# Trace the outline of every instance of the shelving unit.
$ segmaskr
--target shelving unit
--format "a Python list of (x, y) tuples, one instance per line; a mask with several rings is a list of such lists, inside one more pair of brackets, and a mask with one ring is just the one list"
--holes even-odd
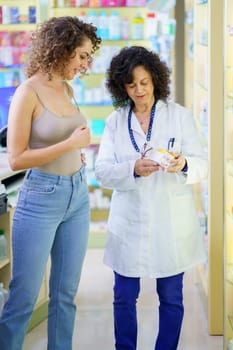
[(1, 6), (2, 14), (0, 24), (0, 103), (1, 107), (0, 114), (0, 128), (4, 127), (7, 122), (6, 104), (10, 101), (11, 94), (12, 95), (15, 89), (25, 78), (22, 67), (25, 62), (25, 52), (27, 49), (30, 34), (35, 28), (38, 23), (45, 19), (46, 13), (48, 6), (45, 6), (46, 0), (43, 2), (40, 0), (23, 0), (19, 2), (15, 0), (1, 0)]
[(223, 43), (222, 39), (223, 31), (223, 2), (218, 0), (205, 1), (195, 0), (194, 5), (194, 66), (193, 111), (202, 136), (202, 142), (208, 153), (209, 163), (209, 175), (207, 183), (201, 184), (201, 187), (195, 190), (199, 191), (198, 196), (202, 199), (199, 203), (203, 211), (207, 216), (207, 230), (206, 241), (208, 257), (208, 263), (197, 270), (197, 275), (203, 295), (204, 302), (206, 306), (208, 314), (208, 328), (211, 335), (223, 334), (223, 190), (221, 185), (223, 182), (223, 166), (222, 162), (223, 146), (223, 127), (222, 123), (223, 105), (223, 73), (222, 69), (223, 65)]
[[(2, 13), (0, 27), (0, 40), (1, 44), (0, 57), (0, 72), (6, 73), (12, 71), (19, 72), (21, 68), (21, 60), (23, 60), (23, 51), (20, 51), (23, 47), (27, 45), (26, 41), (20, 43), (19, 36), (21, 32), (22, 36), (24, 32), (26, 34), (34, 30), (37, 24), (41, 22), (48, 17), (48, 0), (24, 0), (20, 1), (14, 0), (1, 0)], [(4, 82), (1, 78), (1, 86), (10, 86), (9, 78)], [(3, 33), (7, 33), (12, 36), (15, 35), (15, 38), (11, 38), (3, 37)], [(16, 84), (20, 83), (19, 80)], [(24, 45), (21, 47), (18, 45)]]
[(7, 242), (7, 258), (3, 260), (0, 260), (0, 282), (3, 282), (4, 286), (8, 287), (10, 277), (11, 273), (11, 259), (12, 261), (11, 254), (11, 250), (10, 246), (11, 238), (11, 223), (12, 219), (13, 211), (8, 211), (8, 212), (0, 216), (1, 223), (1, 227), (4, 231)]
[(233, 136), (232, 138), (233, 132), (233, 4), (231, 0), (225, 0), (225, 10), (224, 33), (225, 50), (224, 75), (224, 88), (225, 86), (224, 95), (224, 350), (227, 350), (228, 342), (233, 339)]
[(18, 21), (16, 18), (17, 16), (15, 16), (14, 23), (10, 20), (10, 15), (8, 18), (8, 14), (4, 19), (4, 14), (5, 10), (3, 10), (3, 16), (1, 26), (1, 28), (5, 28), (2, 30), (11, 30), (12, 27), (14, 27), (14, 30), (21, 30), (21, 28), (24, 30), (29, 30), (34, 28), (35, 24), (29, 22), (34, 22), (32, 19), (28, 18), (32, 15), (29, 15), (29, 6), (35, 6), (35, 18), (35, 23), (40, 23), (41, 22), (48, 18), (49, 2), (51, 0), (21, 0), (20, 2), (17, 0), (1, 0), (1, 6), (14, 7), (18, 7)]

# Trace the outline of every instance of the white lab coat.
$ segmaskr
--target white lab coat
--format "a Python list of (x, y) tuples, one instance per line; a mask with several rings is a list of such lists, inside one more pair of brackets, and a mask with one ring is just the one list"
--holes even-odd
[[(97, 179), (103, 187), (113, 189), (108, 224), (108, 231), (104, 259), (104, 263), (123, 276), (140, 277), (146, 276), (155, 278), (175, 275), (206, 261), (206, 254), (198, 217), (194, 201), (192, 185), (199, 182), (207, 176), (208, 168), (207, 157), (201, 146), (198, 133), (194, 119), (188, 110), (178, 104), (171, 102), (158, 101), (156, 109), (150, 143), (155, 148), (167, 148), (169, 138), (175, 138), (174, 151), (182, 153), (186, 157), (188, 165), (188, 174), (178, 173), (156, 172), (147, 177), (134, 178), (134, 168), (135, 162), (140, 156), (133, 146), (129, 136), (128, 127), (128, 117), (129, 107), (120, 108), (112, 112), (107, 119), (95, 166), (95, 170)], [(133, 112), (131, 124), (137, 145), (141, 150), (146, 138)]]

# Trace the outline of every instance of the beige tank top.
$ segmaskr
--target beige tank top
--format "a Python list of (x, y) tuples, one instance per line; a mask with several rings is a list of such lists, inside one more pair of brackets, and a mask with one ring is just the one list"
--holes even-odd
[[(62, 141), (68, 138), (74, 130), (76, 128), (84, 124), (86, 125), (86, 120), (80, 111), (77, 110), (77, 114), (73, 116), (62, 117), (58, 116), (47, 109), (46, 108), (41, 100), (37, 94), (39, 100), (43, 107), (43, 111), (41, 115), (36, 119), (32, 122), (30, 138), (29, 143), (30, 148), (35, 149), (47, 147)], [(75, 149), (52, 161), (37, 168), (44, 172), (49, 173), (61, 175), (72, 175), (76, 172), (82, 167), (81, 154), (81, 149)]]

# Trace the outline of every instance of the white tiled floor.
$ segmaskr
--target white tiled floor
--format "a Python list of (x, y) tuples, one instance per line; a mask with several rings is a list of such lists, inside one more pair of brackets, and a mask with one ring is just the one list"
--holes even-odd
[[(74, 343), (73, 350), (114, 350), (113, 328), (112, 305), (112, 273), (110, 269), (102, 264), (103, 251), (100, 249), (89, 249), (86, 256), (77, 299), (77, 315), (74, 336)], [(185, 273), (184, 290), (185, 314), (182, 332), (180, 341), (179, 350), (223, 350), (223, 340), (221, 336), (208, 336), (207, 321), (197, 285), (193, 281), (193, 272)], [(138, 345), (138, 350), (153, 350), (158, 320), (157, 315), (157, 301), (154, 291), (154, 280), (142, 280), (141, 292), (138, 304), (138, 320), (139, 324)], [(45, 321), (29, 333), (26, 338), (25, 343), (24, 350), (46, 350), (46, 323)]]

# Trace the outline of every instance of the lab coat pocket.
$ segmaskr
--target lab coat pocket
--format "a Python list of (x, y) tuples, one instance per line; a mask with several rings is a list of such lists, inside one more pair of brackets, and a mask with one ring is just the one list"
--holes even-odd
[(188, 193), (182, 192), (184, 193), (177, 194), (171, 199), (172, 217), (172, 225), (176, 235), (177, 239), (188, 236), (200, 230), (200, 225), (195, 205), (194, 200), (192, 193), (186, 192)]
[[(113, 234), (117, 236), (123, 241), (132, 234), (133, 231), (135, 235), (135, 230), (132, 229), (132, 227), (137, 227), (140, 223), (139, 210), (137, 198), (138, 198), (137, 191), (119, 191), (114, 193), (114, 199), (111, 203), (111, 208), (108, 221), (108, 225), (109, 229)], [(133, 206), (132, 203), (136, 203)], [(138, 231), (136, 229), (136, 234)]]

